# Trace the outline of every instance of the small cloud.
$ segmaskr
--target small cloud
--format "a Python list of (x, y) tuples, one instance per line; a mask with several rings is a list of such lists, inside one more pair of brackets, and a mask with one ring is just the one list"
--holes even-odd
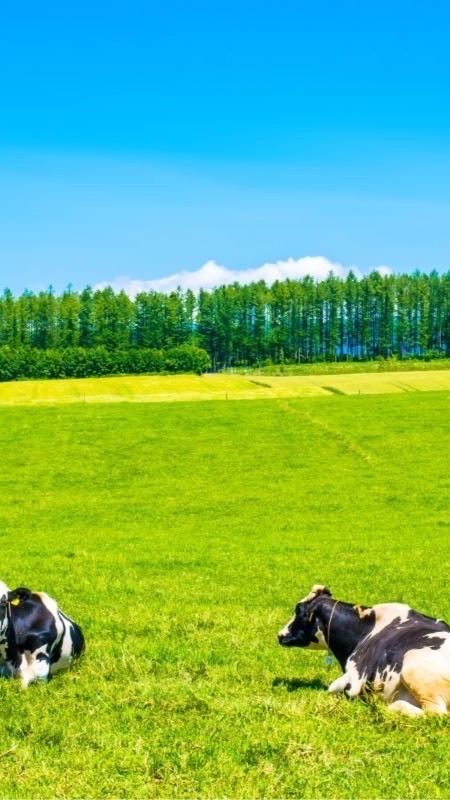
[[(93, 288), (101, 290), (110, 285), (116, 292), (123, 291), (131, 297), (135, 297), (140, 292), (158, 291), (164, 293), (170, 293), (179, 287), (183, 290), (192, 289), (195, 293), (201, 289), (210, 290), (222, 285), (228, 285), (236, 282), (242, 285), (264, 280), (268, 285), (272, 285), (275, 281), (296, 280), (309, 276), (316, 280), (324, 280), (331, 272), (338, 277), (345, 279), (351, 270), (359, 280), (364, 275), (357, 266), (345, 267), (322, 256), (308, 256), (298, 259), (289, 258), (287, 260), (264, 264), (258, 267), (239, 270), (233, 270), (219, 264), (213, 260), (207, 262), (197, 270), (191, 271), (184, 270), (162, 278), (147, 280), (138, 280), (127, 277), (119, 277), (108, 283), (99, 283)], [(383, 275), (391, 274), (392, 270), (386, 266), (376, 268)]]
[(373, 270), (377, 272), (383, 277), (385, 277), (393, 274), (393, 270), (390, 267), (382, 265), (382, 266), (377, 267)]

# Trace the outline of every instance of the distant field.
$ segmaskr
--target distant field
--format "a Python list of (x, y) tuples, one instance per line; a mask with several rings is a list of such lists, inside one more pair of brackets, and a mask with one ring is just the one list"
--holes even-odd
[(450, 358), (440, 358), (427, 361), (423, 359), (400, 359), (399, 358), (376, 359), (369, 361), (332, 361), (308, 363), (269, 365), (245, 371), (268, 375), (313, 375), (363, 373), (426, 371), (446, 370), (450, 369)]
[[(450, 720), (390, 718), (378, 702), (365, 703), (327, 695), (325, 688), (339, 673), (320, 653), (284, 650), (276, 643), (276, 633), (314, 582), (327, 582), (338, 598), (367, 604), (390, 600), (405, 601), (427, 613), (450, 619), (449, 566), (449, 512), (450, 392), (395, 389), (396, 395), (358, 395), (366, 381), (343, 375), (354, 382), (333, 384), (355, 394), (341, 397), (317, 385), (322, 397), (286, 398), (248, 402), (55, 404), (47, 405), (0, 407), (2, 580), (49, 591), (83, 626), (87, 640), (87, 655), (78, 667), (26, 692), (10, 681), (0, 680), (2, 704), (2, 798), (7, 798), (349, 798), (448, 798)], [(275, 391), (215, 376), (85, 383), (97, 397), (136, 398), (136, 386), (159, 388), (159, 398), (179, 387), (215, 386), (218, 397), (238, 386), (251, 393)], [(25, 392), (35, 386), (37, 400), (43, 385), (20, 383), (0, 389)], [(67, 388), (84, 382), (45, 383), (49, 391)]]
[(327, 396), (334, 394), (375, 394), (450, 390), (450, 370), (335, 374), (297, 376), (209, 374), (200, 376), (194, 375), (137, 376), (0, 383), (0, 404), (92, 403), (127, 402), (159, 402), (285, 398)]

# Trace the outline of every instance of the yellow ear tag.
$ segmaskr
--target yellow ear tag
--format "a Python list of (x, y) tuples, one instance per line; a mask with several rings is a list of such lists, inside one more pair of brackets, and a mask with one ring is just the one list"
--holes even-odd
[(10, 602), (11, 605), (18, 606), (20, 603), (20, 598), (17, 597), (17, 598), (12, 599)]

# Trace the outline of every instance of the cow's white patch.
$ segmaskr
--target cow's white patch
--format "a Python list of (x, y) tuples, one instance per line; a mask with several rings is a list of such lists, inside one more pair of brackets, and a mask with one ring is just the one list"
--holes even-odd
[(0, 665), (4, 666), (6, 662), (7, 637), (9, 621), (8, 594), (10, 590), (6, 584), (2, 581), (0, 581), (0, 600), (2, 604), (0, 608)]
[(51, 664), (50, 671), (51, 675), (67, 667), (71, 662), (73, 658), (72, 649), (72, 643), (71, 628), (74, 622), (59, 610), (58, 612), (59, 622), (63, 625), (64, 631), (63, 637), (61, 643), (61, 653), (59, 659)]
[(399, 622), (403, 622), (406, 620), (411, 609), (407, 604), (397, 603), (376, 604), (370, 609), (375, 615), (375, 626), (368, 635), (368, 638), (372, 638), (380, 631), (390, 624), (395, 620), (399, 620)]
[(280, 630), (278, 634), (279, 637), (285, 637), (290, 635), (290, 627), (293, 623), (294, 622), (296, 617), (295, 618), (295, 614), (288, 622), (283, 629)]
[(313, 641), (308, 645), (306, 649), (319, 650), (328, 650), (329, 648), (322, 630), (319, 628), (314, 632), (314, 636), (317, 640), (317, 642)]
[(8, 592), (10, 591), (9, 587), (2, 581), (0, 579), (0, 599), (4, 599), (3, 598), (7, 599)]
[[(43, 592), (36, 592), (54, 619), (56, 630), (56, 635), (55, 640), (51, 643), (50, 654), (54, 651), (56, 647), (60, 644), (61, 640), (67, 636), (70, 638), (69, 632), (63, 622), (57, 602), (52, 598)], [(67, 659), (60, 658), (55, 664), (52, 664), (50, 670), (52, 674), (67, 665)], [(64, 650), (64, 640), (62, 643), (62, 650)]]

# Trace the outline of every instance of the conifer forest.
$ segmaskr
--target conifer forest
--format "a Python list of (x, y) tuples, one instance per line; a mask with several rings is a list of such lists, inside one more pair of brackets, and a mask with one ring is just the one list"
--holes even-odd
[(6, 288), (0, 298), (0, 379), (71, 377), (108, 374), (219, 370), (235, 367), (256, 367), (271, 364), (298, 364), (325, 361), (364, 361), (380, 358), (438, 358), (450, 355), (450, 273), (382, 274), (375, 271), (359, 280), (352, 272), (344, 279), (331, 274), (321, 282), (308, 277), (298, 280), (277, 281), (271, 287), (262, 281), (247, 285), (234, 284), (197, 292), (179, 289), (167, 294), (156, 291), (141, 292), (131, 299), (124, 291), (116, 292), (110, 287), (94, 290), (88, 287), (77, 293), (70, 286), (59, 296), (51, 288), (36, 294), (26, 290), (17, 298)]

